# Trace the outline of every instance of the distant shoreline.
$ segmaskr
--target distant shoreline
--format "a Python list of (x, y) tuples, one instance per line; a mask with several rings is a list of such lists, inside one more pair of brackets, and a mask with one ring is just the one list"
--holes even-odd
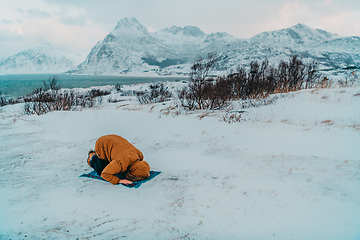
[(5, 95), (11, 98), (17, 98), (21, 96), (25, 96), (30, 93), (37, 88), (43, 87), (43, 81), (48, 81), (51, 76), (57, 76), (59, 80), (59, 85), (63, 88), (86, 88), (94, 86), (114, 85), (118, 84), (123, 85), (128, 85), (144, 83), (173, 81), (180, 80), (184, 80), (188, 79), (187, 77), (163, 76), (155, 77), (157, 76), (123, 76), (101, 75), (80, 75), (66, 74), (16, 74), (0, 75), (0, 91), (2, 95)]

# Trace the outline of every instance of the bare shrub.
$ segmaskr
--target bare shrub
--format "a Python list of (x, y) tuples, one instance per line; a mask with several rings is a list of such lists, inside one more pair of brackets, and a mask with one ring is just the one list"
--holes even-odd
[(177, 94), (181, 104), (184, 108), (186, 108), (189, 110), (193, 110), (195, 109), (197, 105), (195, 97), (195, 93), (189, 90), (189, 87), (185, 87), (182, 89), (178, 90)]
[(117, 83), (115, 86), (115, 90), (118, 92), (120, 92), (122, 87), (120, 83)]
[(22, 98), (16, 98), (16, 99), (9, 97), (5, 94), (2, 94), (0, 91), (0, 107), (2, 107), (6, 105), (11, 105), (24, 102)]
[(150, 86), (151, 91), (150, 92), (151, 98), (156, 99), (157, 99), (158, 102), (163, 102), (168, 100), (171, 96), (171, 94), (164, 85), (163, 83), (155, 83), (151, 85)]
[(317, 89), (318, 88), (329, 88), (332, 84), (331, 80), (330, 80), (326, 77), (325, 76), (322, 80), (315, 85)]
[(95, 98), (101, 96), (109, 95), (111, 92), (108, 90), (93, 89), (91, 90), (86, 94), (91, 98)]
[(9, 104), (9, 100), (4, 94), (3, 96), (0, 92), (0, 107), (4, 106)]
[(203, 109), (212, 108), (220, 98), (213, 94), (214, 88), (214, 79), (211, 78), (211, 73), (215, 68), (220, 58), (216, 54), (209, 53), (206, 59), (199, 57), (194, 63), (191, 68), (190, 77), (190, 82), (186, 88), (185, 86), (182, 90), (178, 91), (178, 96), (183, 107), (190, 109), (188, 110)]
[(159, 117), (160, 118), (162, 116), (167, 116), (171, 114), (174, 117), (179, 116), (181, 113), (180, 109), (179, 111), (178, 105), (171, 105), (165, 108), (160, 110)]
[(123, 90), (120, 90), (120, 96), (137, 96), (139, 92), (140, 91), (130, 90), (125, 90), (127, 91)]
[(116, 103), (121, 102), (126, 100), (120, 99), (113, 99), (109, 97), (108, 100), (109, 103)]
[(338, 80), (339, 85), (342, 87), (350, 87), (355, 85), (357, 81), (358, 77), (357, 75), (358, 75), (356, 71), (354, 71), (348, 74), (347, 75), (344, 80)]
[(305, 84), (304, 88), (306, 89), (313, 88), (315, 83), (317, 79), (320, 79), (321, 75), (318, 71), (318, 65), (316, 61), (314, 59), (313, 61), (309, 63), (305, 66), (306, 76), (305, 80)]
[(163, 83), (154, 83), (149, 86), (150, 90), (150, 92), (144, 91), (140, 91), (136, 92), (137, 97), (140, 104), (145, 104), (152, 103), (163, 102), (168, 101), (171, 97), (172, 96), (170, 92), (164, 85)]
[(67, 110), (71, 110), (72, 107), (76, 105), (77, 101), (74, 91), (66, 92), (62, 92), (51, 90), (45, 91), (41, 89), (37, 89), (37, 91), (30, 96), (24, 98), (25, 103), (24, 110), (25, 114), (35, 114), (40, 115), (52, 111)]
[(344, 80), (338, 80), (338, 82), (341, 88), (342, 87), (347, 87), (348, 86), (348, 82), (347, 78)]
[(224, 114), (221, 120), (228, 123), (240, 122), (242, 119), (242, 114), (246, 111), (230, 111), (232, 112), (228, 112)]
[[(67, 91), (51, 90), (45, 90), (41, 88), (37, 88), (30, 96), (24, 97), (25, 106), (24, 104), (24, 114), (35, 114), (40, 115), (52, 111), (67, 111), (74, 110), (80, 108), (90, 108), (95, 106), (95, 98), (109, 94), (110, 94), (110, 91), (102, 91), (98, 89), (93, 89), (84, 94), (78, 93), (72, 90)], [(99, 104), (101, 104), (101, 99), (99, 99)]]
[(291, 91), (295, 91), (306, 88), (310, 88), (314, 86), (316, 81), (321, 77), (317, 70), (318, 65), (314, 61), (310, 63), (306, 64), (296, 55), (291, 57), (288, 62), (282, 61), (275, 67), (269, 65), (269, 61), (266, 59), (262, 62), (251, 61), (248, 72), (243, 66), (238, 67), (237, 71), (224, 77), (211, 78), (210, 73), (216, 65), (219, 58), (214, 55), (210, 54), (207, 59), (200, 58), (193, 64), (190, 74), (190, 82), (188, 86), (178, 91), (178, 97), (183, 107), (190, 110), (201, 109), (221, 109), (225, 108), (230, 100), (263, 99), (274, 93), (285, 93)]
[(148, 104), (152, 102), (152, 100), (149, 93), (144, 91), (137, 91), (136, 94), (138, 100), (140, 104)]

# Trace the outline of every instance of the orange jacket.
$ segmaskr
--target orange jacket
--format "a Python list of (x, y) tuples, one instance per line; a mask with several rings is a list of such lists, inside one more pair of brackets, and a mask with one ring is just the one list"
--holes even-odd
[[(106, 135), (101, 137), (96, 141), (95, 148), (95, 152), (99, 158), (109, 161), (109, 163), (104, 169), (101, 174), (102, 178), (114, 184), (118, 184), (119, 178), (113, 175), (115, 174), (126, 171), (130, 168), (133, 169), (136, 162), (144, 160), (143, 153), (125, 139), (117, 135)], [(132, 174), (140, 176), (145, 176), (149, 173), (150, 167), (142, 169), (137, 168)], [(149, 165), (146, 163), (147, 167)]]

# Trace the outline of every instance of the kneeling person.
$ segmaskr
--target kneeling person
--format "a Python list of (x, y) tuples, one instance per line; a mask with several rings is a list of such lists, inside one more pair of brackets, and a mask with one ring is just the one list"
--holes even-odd
[[(95, 151), (90, 150), (88, 158), (88, 164), (104, 179), (114, 184), (122, 183), (123, 184), (130, 184), (133, 182), (143, 180), (149, 177), (150, 168), (148, 163), (144, 161), (143, 153), (125, 139), (117, 135), (105, 135), (98, 139), (95, 144)], [(126, 179), (121, 180), (121, 179), (114, 175), (118, 173), (125, 173)]]

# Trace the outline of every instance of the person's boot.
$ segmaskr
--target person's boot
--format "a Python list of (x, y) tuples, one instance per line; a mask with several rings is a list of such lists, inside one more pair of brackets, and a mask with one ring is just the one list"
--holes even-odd
[(88, 157), (87, 161), (89, 165), (90, 166), (91, 166), (90, 162), (91, 158), (95, 153), (95, 151), (94, 150), (90, 150), (88, 153)]
[(89, 164), (97, 173), (100, 177), (102, 170), (110, 163), (108, 161), (101, 159), (94, 153), (91, 153), (90, 160), (89, 159)]

